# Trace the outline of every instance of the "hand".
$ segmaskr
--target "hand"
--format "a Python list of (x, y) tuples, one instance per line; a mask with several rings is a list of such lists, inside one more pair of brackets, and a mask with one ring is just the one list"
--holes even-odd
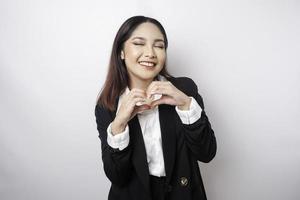
[(162, 104), (166, 104), (178, 106), (179, 110), (188, 110), (190, 106), (191, 100), (188, 96), (174, 86), (171, 82), (167, 81), (153, 81), (148, 87), (146, 92), (147, 94), (147, 98), (151, 98), (156, 94), (161, 94), (162, 96), (160, 99), (152, 101), (151, 105), (151, 109), (158, 105)]
[(140, 106), (136, 106), (142, 104), (145, 102), (146, 96), (146, 92), (140, 89), (134, 88), (128, 93), (128, 94), (123, 97), (121, 102), (120, 107), (113, 122), (112, 123), (112, 132), (114, 135), (123, 131), (125, 128), (128, 122), (129, 121), (139, 112), (145, 110), (151, 109), (151, 106), (146, 104)]

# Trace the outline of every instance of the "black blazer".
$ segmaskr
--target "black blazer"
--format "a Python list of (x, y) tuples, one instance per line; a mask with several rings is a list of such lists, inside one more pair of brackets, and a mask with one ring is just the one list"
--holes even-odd
[[(193, 96), (202, 109), (201, 117), (195, 123), (188, 125), (182, 123), (175, 109), (175, 106), (167, 105), (159, 105), (159, 117), (161, 129), (162, 143), (166, 175), (166, 181), (165, 190), (168, 194), (170, 200), (205, 200), (206, 196), (199, 168), (197, 161), (208, 162), (212, 160), (216, 153), (216, 138), (204, 110), (204, 105), (196, 85), (192, 79), (185, 77), (173, 78), (166, 78), (177, 88), (189, 96)], [(146, 152), (143, 138), (137, 115), (128, 122), (129, 127), (130, 141), (128, 146), (122, 150), (114, 149), (107, 144), (107, 126), (115, 119), (116, 112), (111, 112), (99, 105), (96, 105), (95, 112), (97, 127), (101, 141), (102, 157), (105, 174), (111, 182), (111, 186), (108, 197), (109, 200), (151, 200), (149, 181), (149, 171), (146, 156)]]

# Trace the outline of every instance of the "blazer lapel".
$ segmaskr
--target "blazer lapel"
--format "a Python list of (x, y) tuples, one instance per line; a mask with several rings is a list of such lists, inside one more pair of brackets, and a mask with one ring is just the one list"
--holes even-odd
[[(130, 146), (131, 144), (133, 149), (132, 154), (132, 162), (137, 174), (145, 188), (149, 196), (151, 195), (150, 191), (149, 176), (149, 171), (145, 146), (143, 137), (140, 125), (138, 119), (137, 115), (136, 114), (128, 123), (128, 124), (130, 132)], [(115, 108), (118, 108), (118, 103), (121, 97), (117, 97), (115, 103)], [(117, 109), (115, 109), (115, 110), (112, 114), (112, 119), (114, 119), (116, 115)]]
[(163, 150), (165, 167), (167, 184), (170, 183), (171, 178), (175, 159), (176, 149), (176, 133), (174, 121), (174, 117), (175, 111), (173, 106), (162, 104), (163, 105), (159, 105), (159, 117), (161, 130), (162, 142), (162, 146)]
[(129, 121), (130, 139), (132, 143), (133, 147), (132, 160), (137, 174), (149, 195), (151, 195), (150, 191), (149, 180), (149, 171), (145, 146), (140, 125), (137, 116), (137, 114), (133, 119)]
[[(159, 118), (161, 130), (162, 144), (162, 148), (163, 150), (167, 184), (170, 183), (171, 178), (174, 164), (175, 160), (176, 148), (176, 130), (174, 122), (174, 114), (175, 110), (173, 106), (163, 104), (158, 106), (159, 112)], [(140, 125), (138, 119), (137, 115), (131, 119), (128, 123), (130, 132), (130, 142), (133, 146), (132, 160), (137, 174), (149, 195), (151, 195), (150, 191), (149, 176), (149, 171), (145, 146), (143, 137)], [(116, 110), (113, 114), (113, 118), (116, 114)]]

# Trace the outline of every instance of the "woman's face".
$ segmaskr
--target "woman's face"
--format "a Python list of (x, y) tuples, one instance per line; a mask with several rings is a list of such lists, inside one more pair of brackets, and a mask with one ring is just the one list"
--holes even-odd
[(130, 80), (139, 82), (142, 81), (152, 81), (155, 76), (160, 72), (163, 67), (165, 63), (166, 57), (166, 53), (164, 39), (163, 35), (155, 24), (147, 22), (141, 24), (135, 29), (130, 37), (124, 44), (123, 49), (121, 53), (121, 58), (125, 60), (127, 70)]

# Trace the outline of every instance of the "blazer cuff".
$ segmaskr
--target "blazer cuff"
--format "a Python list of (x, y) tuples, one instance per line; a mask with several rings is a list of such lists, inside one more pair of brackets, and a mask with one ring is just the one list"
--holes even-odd
[(110, 123), (107, 129), (107, 141), (108, 145), (112, 147), (113, 148), (121, 150), (125, 149), (129, 144), (129, 138), (130, 140), (129, 133), (129, 128), (127, 124), (126, 127), (124, 131), (116, 135), (112, 135), (111, 128), (111, 123)]
[(176, 105), (175, 109), (177, 112), (182, 122), (182, 123), (187, 124), (187, 125), (192, 124), (198, 120), (201, 116), (202, 108), (200, 106), (193, 97), (189, 97), (192, 99), (191, 102), (189, 109), (190, 110), (180, 110)]

